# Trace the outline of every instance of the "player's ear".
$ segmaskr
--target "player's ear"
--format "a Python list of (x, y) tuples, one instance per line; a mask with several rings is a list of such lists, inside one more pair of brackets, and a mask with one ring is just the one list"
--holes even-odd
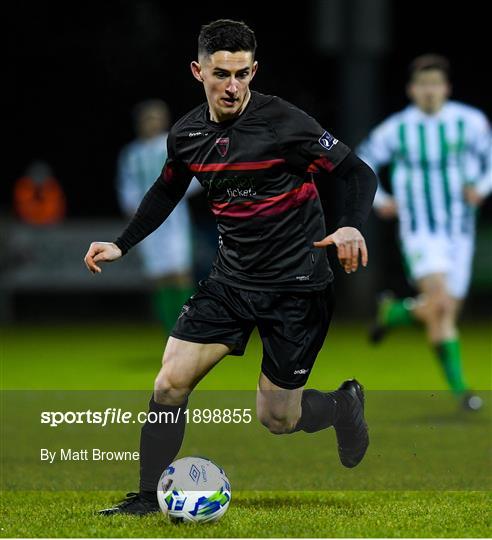
[(253, 62), (252, 70), (251, 79), (254, 77), (258, 68), (258, 62), (256, 61)]
[(201, 73), (201, 65), (196, 61), (192, 61), (190, 65), (191, 70), (193, 75), (198, 81), (203, 82), (203, 77)]

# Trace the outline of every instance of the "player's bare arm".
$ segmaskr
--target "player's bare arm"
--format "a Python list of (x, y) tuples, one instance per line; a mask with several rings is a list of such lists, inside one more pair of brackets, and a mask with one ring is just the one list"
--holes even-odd
[(103, 272), (101, 268), (97, 263), (106, 262), (112, 262), (118, 259), (122, 256), (122, 252), (118, 246), (111, 242), (92, 242), (84, 258), (85, 266), (94, 274)]
[(329, 235), (320, 241), (314, 242), (314, 247), (321, 248), (331, 245), (336, 245), (338, 258), (346, 273), (354, 272), (358, 269), (359, 263), (359, 255), (363, 267), (366, 267), (368, 262), (368, 252), (364, 237), (355, 227), (343, 227)]

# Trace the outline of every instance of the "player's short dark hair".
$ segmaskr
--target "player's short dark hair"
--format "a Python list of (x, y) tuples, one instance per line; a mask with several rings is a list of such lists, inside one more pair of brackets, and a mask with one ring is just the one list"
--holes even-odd
[(410, 63), (409, 70), (409, 79), (412, 80), (415, 76), (424, 71), (433, 70), (441, 71), (448, 80), (450, 77), (450, 62), (446, 57), (436, 54), (424, 54), (416, 58)]
[(244, 22), (225, 19), (221, 19), (212, 22), (206, 25), (202, 26), (198, 39), (198, 55), (211, 55), (218, 51), (224, 51), (235, 52), (244, 51), (251, 52), (254, 58), (257, 45), (255, 35), (252, 29), (247, 26)]

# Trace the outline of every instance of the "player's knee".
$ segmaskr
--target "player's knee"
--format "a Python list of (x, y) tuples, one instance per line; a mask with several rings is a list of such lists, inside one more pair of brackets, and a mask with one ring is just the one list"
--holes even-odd
[(163, 405), (176, 406), (180, 405), (185, 402), (187, 398), (191, 391), (190, 389), (177, 388), (170, 386), (165, 387), (156, 385), (154, 389), (154, 399), (156, 403)]
[(293, 432), (297, 424), (298, 419), (286, 416), (274, 416), (265, 413), (261, 414), (261, 412), (258, 416), (259, 422), (264, 426), (273, 434), (285, 434)]
[(442, 293), (434, 299), (434, 309), (435, 317), (440, 321), (446, 320), (450, 316), (452, 309), (452, 301), (450, 297), (446, 293)]
[(293, 432), (296, 426), (297, 422), (292, 421), (288, 419), (283, 419), (281, 420), (274, 420), (267, 426), (270, 432), (270, 433), (278, 435), (284, 434), (288, 434)]
[(154, 398), (156, 402), (165, 405), (179, 405), (185, 401), (191, 391), (191, 388), (189, 384), (179, 376), (174, 376), (172, 371), (162, 368), (155, 380), (154, 385)]
[(427, 317), (429, 321), (434, 323), (438, 322), (444, 318), (447, 310), (449, 309), (450, 304), (449, 299), (444, 292), (437, 292), (437, 293), (429, 297), (426, 306), (425, 310)]
[(446, 294), (441, 300), (441, 311), (443, 315), (444, 318), (448, 319), (453, 316), (454, 312), (455, 312), (455, 308), (453, 300), (450, 296)]

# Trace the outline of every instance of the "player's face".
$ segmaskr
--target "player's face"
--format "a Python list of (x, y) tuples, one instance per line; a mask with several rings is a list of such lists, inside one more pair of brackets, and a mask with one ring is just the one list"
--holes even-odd
[(435, 69), (423, 71), (415, 75), (408, 86), (408, 95), (418, 108), (428, 114), (432, 114), (437, 112), (448, 98), (450, 93), (450, 86), (446, 76), (442, 71)]
[(212, 120), (219, 122), (234, 118), (242, 112), (250, 98), (249, 84), (254, 76), (257, 68), (257, 62), (253, 61), (253, 56), (251, 52), (241, 51), (237, 52), (217, 51), (211, 55), (200, 58), (200, 62), (192, 62), (191, 68), (194, 76), (203, 83), (210, 110)]

